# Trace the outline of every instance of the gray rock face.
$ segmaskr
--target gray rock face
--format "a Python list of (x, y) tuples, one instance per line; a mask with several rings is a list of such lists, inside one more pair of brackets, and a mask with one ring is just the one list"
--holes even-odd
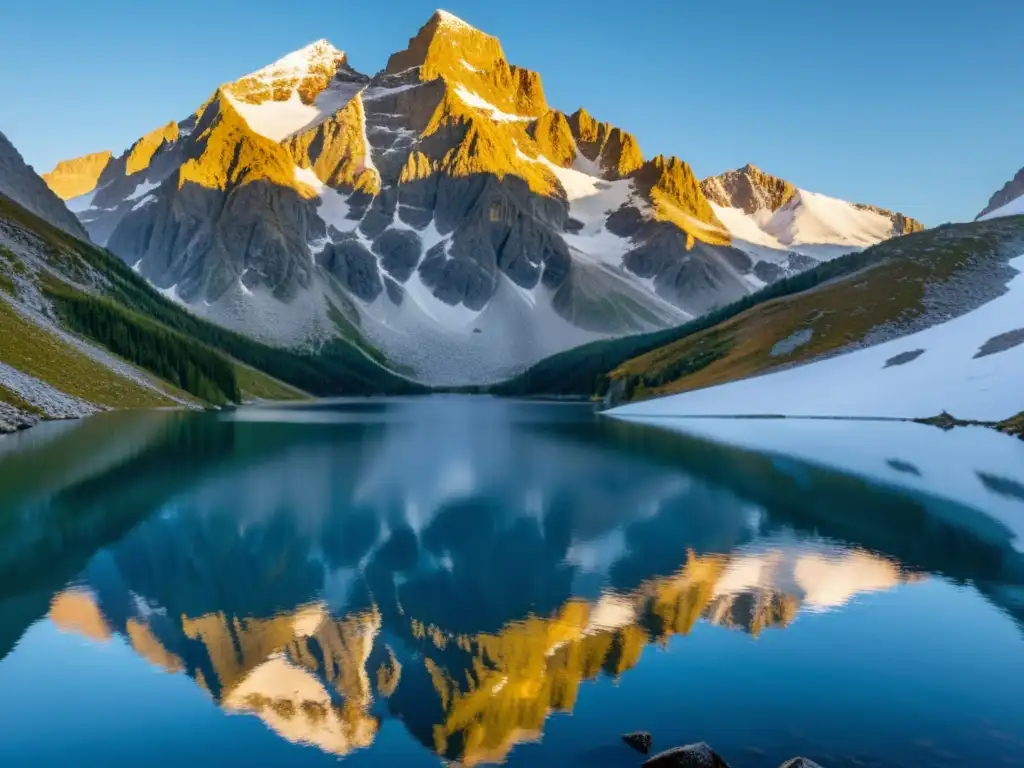
[(373, 244), (373, 249), (380, 257), (381, 266), (396, 280), (400, 283), (405, 283), (411, 276), (419, 262), (422, 251), (422, 243), (420, 237), (414, 232), (406, 230), (392, 230), (384, 232)]
[(622, 736), (623, 741), (629, 746), (643, 754), (648, 754), (653, 741), (651, 734), (647, 732), (633, 732)]
[(1021, 168), (1007, 184), (992, 196), (987, 206), (978, 214), (977, 219), (1011, 202), (1019, 197), (1024, 196), (1024, 168)]
[[(465, 54), (475, 63), (424, 83), (422, 52), (370, 79), (343, 66), (330, 87), (335, 111), (273, 139), (243, 105), (249, 90), (284, 92), (295, 84), (261, 75), (223, 86), (193, 119), (161, 127), (105, 166), (83, 219), (89, 232), (162, 289), (174, 287), (181, 298), (225, 325), (288, 344), (322, 341), (337, 331), (318, 298), (307, 301), (304, 292), (330, 290), (367, 323), (360, 325), (370, 343), (420, 374), (438, 359), (458, 370), (488, 365), (487, 381), (510, 374), (552, 353), (598, 338), (650, 331), (674, 325), (745, 296), (760, 284), (788, 275), (791, 265), (758, 263), (741, 250), (698, 242), (678, 228), (687, 215), (717, 231), (718, 224), (688, 166), (675, 158), (645, 161), (633, 136), (580, 112), (571, 117), (547, 110), (537, 78), (498, 62), (494, 72), (482, 70), (470, 43)], [(616, 210), (596, 211), (570, 193), (561, 169), (578, 160), (591, 176), (595, 191)], [(513, 329), (488, 346), (471, 337), (474, 319), (458, 313), (430, 311), (431, 297), (444, 304), (480, 311), (494, 307), (480, 323), (484, 335), (503, 322)], [(460, 85), (525, 118), (514, 123), (492, 118), (466, 97)], [(294, 305), (283, 310), (247, 296), (258, 291)], [(609, 232), (625, 241), (602, 253)], [(677, 204), (684, 218), (662, 215)], [(665, 196), (670, 209), (655, 204), (656, 193)], [(431, 296), (409, 283), (418, 278)]]
[[(317, 263), (325, 269), (353, 294), (364, 301), (370, 302), (377, 298), (384, 289), (379, 273), (375, 256), (357, 240), (350, 239), (340, 243), (327, 245), (317, 258)], [(394, 301), (392, 289), (393, 281), (385, 280), (389, 293)], [(394, 303), (399, 304), (400, 300)]]
[(674, 748), (658, 754), (643, 763), (644, 768), (729, 768), (724, 760), (705, 742), (692, 745)]
[[(156, 146), (147, 166), (136, 171), (130, 164), (131, 148), (109, 162), (98, 179), (96, 188), (93, 192), (90, 206), (78, 214), (93, 241), (107, 246), (122, 220), (143, 210), (158, 197), (156, 188), (165, 180), (172, 175), (186, 158), (185, 140), (161, 140)], [(184, 137), (193, 126), (194, 117), (178, 124)]]
[(0, 402), (0, 434), (5, 434), (14, 432), (32, 427), (39, 421), (38, 417), (26, 413), (3, 402)]
[(688, 251), (685, 234), (666, 225), (657, 225), (641, 245), (626, 254), (623, 261), (627, 269), (643, 278), (652, 278), (659, 294), (693, 315), (698, 315), (734, 301), (750, 293), (752, 287), (738, 276), (738, 268), (745, 266), (748, 272), (753, 267), (748, 257), (740, 251), (726, 247), (712, 246), (697, 242)]
[(34, 214), (67, 233), (83, 240), (89, 240), (88, 235), (80, 222), (68, 209), (62, 200), (54, 194), (39, 175), (24, 160), (18, 151), (2, 132), (0, 132), (0, 192)]
[(475, 261), (469, 258), (449, 258), (436, 253), (425, 258), (419, 269), (424, 284), (431, 288), (434, 296), (445, 303), (454, 306), (460, 303), (471, 309), (482, 310), (493, 295), (497, 284), (492, 272), (488, 272)]

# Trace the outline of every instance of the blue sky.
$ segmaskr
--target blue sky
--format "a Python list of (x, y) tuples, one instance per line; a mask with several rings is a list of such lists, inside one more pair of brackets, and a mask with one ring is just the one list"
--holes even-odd
[[(869, 0), (709, 1), (673, 0), (515, 0), (449, 0), (444, 7), (502, 40), (509, 61), (541, 72), (550, 104), (570, 112), (579, 106), (637, 135), (645, 154), (678, 154), (702, 177), (750, 162), (810, 190), (903, 211), (931, 225), (974, 217), (992, 193), (1024, 165), (1024, 105), (1020, 51), (1024, 4), (1003, 0)], [(4, 94), (0, 127), (37, 169), (48, 170), (57, 160), (107, 148), (120, 152), (144, 132), (192, 112), (217, 86), (323, 37), (347, 52), (356, 69), (374, 73), (427, 20), (439, 0), (335, 0), (329, 3), (258, 0), (177, 0), (173, 3), (130, 3), (123, 0), (36, 0), (4, 7), (0, 29), (0, 72)]]

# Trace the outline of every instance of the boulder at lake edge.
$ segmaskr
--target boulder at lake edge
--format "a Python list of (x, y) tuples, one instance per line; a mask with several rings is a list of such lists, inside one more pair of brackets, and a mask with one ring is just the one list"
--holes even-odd
[(642, 765), (646, 768), (728, 768), (727, 763), (707, 744), (702, 742), (697, 744), (674, 748), (658, 754), (648, 760)]
[(641, 731), (629, 733), (622, 736), (623, 741), (629, 746), (638, 751), (644, 754), (648, 753), (653, 742), (652, 736), (649, 732)]

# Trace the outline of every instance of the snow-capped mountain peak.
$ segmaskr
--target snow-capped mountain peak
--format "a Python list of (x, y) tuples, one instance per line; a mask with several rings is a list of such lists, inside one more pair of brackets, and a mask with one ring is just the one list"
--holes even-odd
[(828, 259), (873, 245), (891, 237), (924, 229), (920, 223), (903, 215), (872, 206), (857, 204), (800, 188), (785, 180), (767, 173), (751, 163), (742, 167), (704, 180), (701, 185), (716, 214), (733, 236), (735, 245), (757, 258), (781, 262), (789, 252), (821, 260)]
[(289, 53), (270, 64), (244, 76), (235, 82), (242, 82), (251, 79), (265, 82), (274, 83), (293, 78), (300, 78), (325, 69), (333, 70), (346, 62), (346, 54), (338, 49), (325, 39), (320, 39)]
[(477, 31), (476, 28), (466, 22), (462, 19), (449, 12), (442, 9), (436, 9), (434, 16), (438, 21), (440, 25), (451, 29), (460, 30), (466, 30)]
[(271, 64), (224, 86), (222, 90), (234, 107), (255, 132), (279, 142), (301, 130), (315, 126), (347, 104), (369, 80), (348, 67), (346, 54), (325, 39), (321, 39), (288, 54)]
[[(797, 194), (793, 186), (750, 165), (713, 184), (724, 211), (752, 228), (751, 237), (726, 232), (688, 165), (677, 158), (646, 158), (634, 136), (581, 110), (569, 115), (548, 106), (539, 73), (509, 63), (498, 39), (443, 11), (436, 11), (377, 76), (369, 77), (350, 68), (343, 51), (320, 39), (224, 86), (188, 119), (165, 127), (98, 171), (83, 160), (78, 192), (98, 173), (101, 177), (78, 205), (91, 235), (164, 290), (174, 290), (194, 311), (256, 338), (291, 346), (315, 346), (340, 334), (372, 347), (422, 381), (447, 384), (495, 381), (558, 351), (600, 338), (665, 328), (747, 295), (754, 289), (815, 263), (793, 253), (792, 238), (771, 229), (769, 219)], [(790, 212), (797, 230), (826, 229), (802, 210)]]

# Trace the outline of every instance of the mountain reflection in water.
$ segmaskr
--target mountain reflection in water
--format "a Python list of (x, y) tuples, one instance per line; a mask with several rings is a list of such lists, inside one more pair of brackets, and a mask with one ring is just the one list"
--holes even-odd
[(839, 610), (861, 595), (919, 586), (932, 575), (972, 588), (1022, 627), (1024, 560), (995, 524), (979, 535), (980, 513), (928, 497), (908, 496), (848, 477), (596, 417), (587, 406), (432, 398), (247, 409), (222, 415), (120, 414), (87, 420), (0, 456), (0, 505), (7, 509), (0, 549), (0, 654), (16, 663), (19, 638), (44, 614), (58, 628), (102, 645), (120, 639), (152, 667), (191, 678), (226, 713), (255, 715), (279, 737), (338, 757), (373, 748), (385, 721), (396, 720), (426, 751), (465, 764), (504, 762), (522, 743), (540, 741), (550, 714), (575, 710), (587, 681), (624, 678), (644, 663), (646, 648), (664, 648), (704, 624), (756, 635), (789, 627), (801, 614)]

